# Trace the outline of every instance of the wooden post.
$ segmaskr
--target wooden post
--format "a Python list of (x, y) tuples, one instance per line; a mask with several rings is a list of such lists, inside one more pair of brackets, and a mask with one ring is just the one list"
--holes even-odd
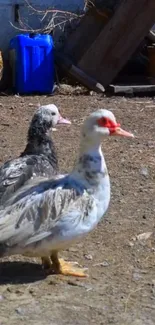
[(66, 42), (63, 51), (63, 53), (72, 58), (72, 59), (75, 65), (79, 61), (87, 50), (95, 40), (98, 36), (101, 31), (104, 27), (109, 18), (110, 14), (110, 13), (104, 10), (104, 12), (99, 12), (93, 7), (83, 16), (80, 22), (78, 27), (76, 29), (68, 38)]
[(84, 54), (80, 61), (78, 62), (77, 66), (86, 73), (93, 78), (97, 80), (105, 87), (109, 85), (129, 59), (144, 38), (148, 33), (149, 29), (151, 28), (155, 21), (155, 0), (123, 0), (113, 16), (107, 24), (103, 29), (95, 40)]

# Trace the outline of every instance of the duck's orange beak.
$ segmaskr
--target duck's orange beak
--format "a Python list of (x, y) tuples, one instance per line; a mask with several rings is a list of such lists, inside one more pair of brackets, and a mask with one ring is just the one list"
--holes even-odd
[(126, 131), (119, 127), (116, 127), (116, 128), (112, 133), (111, 135), (115, 135), (127, 137), (132, 137), (133, 139), (134, 135), (131, 133)]

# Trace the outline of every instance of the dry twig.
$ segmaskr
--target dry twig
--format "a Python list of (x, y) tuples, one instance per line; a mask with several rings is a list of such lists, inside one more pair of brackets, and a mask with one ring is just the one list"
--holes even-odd
[(11, 21), (10, 23), (14, 28), (19, 30), (23, 32), (43, 33), (45, 34), (48, 33), (48, 34), (52, 33), (54, 29), (58, 27), (63, 31), (65, 26), (67, 22), (71, 22), (74, 19), (79, 19), (83, 16), (81, 13), (81, 15), (71, 12), (63, 10), (53, 9), (41, 10), (37, 9), (30, 4), (28, 0), (24, 0), (28, 9), (29, 8), (33, 15), (34, 14), (41, 15), (40, 21), (43, 23), (47, 17), (47, 15), (51, 16), (51, 19), (49, 16), (49, 21), (45, 23), (45, 27), (38, 29), (34, 29), (25, 22), (23, 18), (19, 16), (19, 27), (15, 26)]

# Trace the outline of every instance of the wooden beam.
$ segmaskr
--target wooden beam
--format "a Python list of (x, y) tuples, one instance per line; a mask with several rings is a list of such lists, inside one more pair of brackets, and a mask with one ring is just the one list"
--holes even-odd
[(118, 73), (127, 62), (136, 49), (147, 34), (155, 21), (155, 0), (122, 0), (121, 4), (118, 8), (113, 16), (100, 33), (99, 35), (89, 48), (84, 54), (80, 61), (77, 64), (77, 66), (89, 75), (100, 82), (105, 87), (107, 87), (117, 75)]
[(78, 68), (66, 57), (61, 53), (56, 53), (55, 58), (55, 60), (59, 67), (60, 67), (69, 75), (74, 79), (78, 81), (83, 85), (88, 88), (88, 89), (93, 90), (98, 93), (104, 93), (105, 91), (104, 87), (99, 83), (95, 80), (86, 74)]
[(108, 93), (117, 94), (127, 94), (144, 93), (142, 94), (151, 93), (155, 93), (155, 85), (111, 85), (113, 84), (109, 85), (107, 89), (110, 92)]

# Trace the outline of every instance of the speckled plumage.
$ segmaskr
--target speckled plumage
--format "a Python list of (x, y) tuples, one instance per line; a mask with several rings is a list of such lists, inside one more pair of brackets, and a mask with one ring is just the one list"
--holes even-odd
[(41, 176), (51, 177), (52, 175), (56, 175), (58, 171), (58, 162), (55, 148), (52, 140), (49, 134), (48, 134), (53, 126), (55, 126), (57, 122), (59, 113), (57, 107), (54, 105), (46, 105), (40, 107), (35, 113), (33, 117), (28, 131), (27, 144), (24, 150), (19, 157), (6, 162), (0, 169), (0, 204), (6, 201), (10, 196), (10, 195), (16, 191), (23, 185), (32, 177)]
[[(110, 200), (110, 182), (105, 162), (101, 148), (101, 143), (103, 136), (110, 134), (110, 130), (105, 127), (98, 126), (98, 119), (108, 115), (108, 110), (100, 110), (91, 114), (85, 122), (82, 131), (79, 157), (75, 166), (70, 174), (63, 176), (58, 175), (58, 178), (42, 181), (35, 179), (30, 180), (27, 184), (19, 189), (0, 209), (0, 257), (4, 256), (18, 254), (33, 256), (51, 256), (53, 262), (57, 271), (63, 274), (83, 276), (83, 273), (75, 272), (66, 267), (66, 263), (60, 264), (56, 257), (56, 252), (69, 246), (74, 242), (88, 233), (95, 227), (104, 215), (108, 208)], [(109, 112), (110, 118), (115, 121), (113, 114)], [(126, 131), (120, 129), (116, 131), (122, 132)]]
[[(26, 186), (20, 189), (3, 207), (4, 210), (0, 212), (0, 233), (1, 235), (0, 242), (4, 242), (5, 252), (2, 253), (0, 244), (0, 255), (2, 254), (7, 255), (19, 253), (32, 256), (49, 256), (52, 250), (65, 248), (69, 242), (73, 242), (75, 238), (82, 236), (94, 228), (98, 221), (98, 203), (94, 198), (95, 189), (92, 189), (88, 180), (82, 182), (82, 179), (77, 180), (73, 175), (68, 175), (66, 176), (52, 181), (48, 180), (41, 182), (36, 186), (32, 186), (33, 180)], [(106, 177), (103, 174), (103, 179)]]

